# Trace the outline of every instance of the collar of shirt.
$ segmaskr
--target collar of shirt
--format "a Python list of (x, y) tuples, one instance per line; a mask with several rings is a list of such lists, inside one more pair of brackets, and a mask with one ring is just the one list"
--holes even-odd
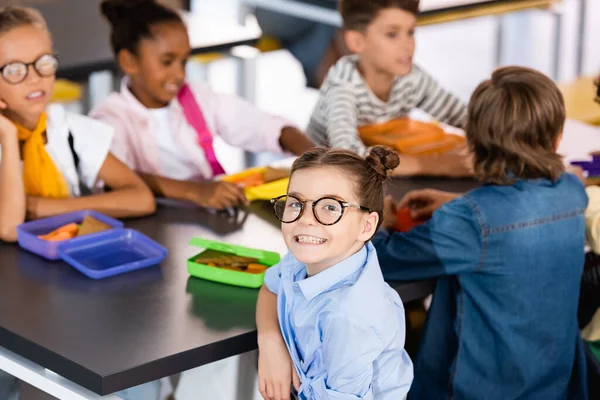
[[(131, 106), (133, 111), (134, 111), (138, 114), (142, 115), (147, 118), (152, 115), (151, 111), (142, 104), (129, 89), (130, 79), (129, 77), (124, 77), (121, 81), (120, 92), (123, 97)], [(167, 106), (163, 108), (172, 112), (175, 101), (171, 101)]]
[(329, 290), (337, 285), (361, 269), (369, 262), (369, 258), (375, 254), (373, 245), (369, 242), (358, 251), (358, 252), (337, 264), (311, 277), (306, 277), (306, 266), (296, 261), (296, 265), (292, 274), (293, 279), (305, 298), (309, 301), (313, 299), (320, 294)]

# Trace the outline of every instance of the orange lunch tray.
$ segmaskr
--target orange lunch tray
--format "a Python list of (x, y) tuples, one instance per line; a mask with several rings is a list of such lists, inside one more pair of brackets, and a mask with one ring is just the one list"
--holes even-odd
[(415, 155), (431, 155), (442, 154), (463, 147), (466, 143), (465, 138), (461, 136), (447, 133), (441, 128), (439, 124), (422, 122), (406, 118), (402, 118), (379, 124), (366, 126), (358, 128), (360, 137), (367, 146), (380, 145), (386, 145), (392, 147), (401, 153)]

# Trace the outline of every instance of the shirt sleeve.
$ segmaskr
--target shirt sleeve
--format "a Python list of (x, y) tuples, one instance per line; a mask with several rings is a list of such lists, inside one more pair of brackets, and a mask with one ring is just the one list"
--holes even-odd
[(281, 131), (286, 127), (294, 127), (296, 126), (285, 119), (263, 112), (247, 101), (235, 95), (221, 94), (205, 90), (205, 95), (214, 96), (213, 100), (217, 134), (223, 138), (229, 145), (253, 152), (267, 151), (277, 153), (283, 153), (280, 143)]
[(278, 294), (281, 283), (281, 263), (279, 263), (267, 269), (266, 273), (265, 271), (264, 283), (268, 290), (275, 294)]
[(422, 75), (420, 79), (421, 84), (418, 89), (417, 105), (416, 107), (421, 109), (426, 112), (438, 121), (460, 128), (465, 128), (467, 117), (467, 107), (460, 99), (445, 89), (434, 79), (426, 72), (419, 70)]
[(444, 205), (434, 213), (431, 219), (424, 224), (416, 227), (406, 233), (396, 233), (390, 234), (382, 230), (376, 234), (372, 241), (377, 251), (378, 257), (384, 276), (388, 280), (417, 280), (476, 271), (483, 267), (483, 250), (485, 245), (478, 214), (472, 205), (469, 197), (466, 195)]
[(322, 330), (322, 339), (323, 361), (327, 373), (322, 379), (313, 381), (312, 389), (316, 398), (348, 400), (365, 399), (373, 399), (372, 386), (374, 363), (384, 350), (384, 346), (380, 337), (369, 325), (340, 314), (336, 316), (328, 316)]
[(73, 114), (69, 116), (70, 119), (69, 126), (74, 142), (74, 148), (79, 158), (80, 162), (81, 179), (87, 187), (92, 188), (95, 186), (99, 172), (106, 158), (110, 151), (114, 131), (112, 127), (104, 123), (85, 116)]
[(330, 147), (348, 150), (355, 152), (360, 155), (365, 155), (367, 150), (358, 133), (358, 119), (357, 102), (356, 97), (349, 87), (342, 85), (337, 85), (329, 88), (324, 95), (325, 97), (323, 103), (326, 108), (326, 129), (327, 141)]

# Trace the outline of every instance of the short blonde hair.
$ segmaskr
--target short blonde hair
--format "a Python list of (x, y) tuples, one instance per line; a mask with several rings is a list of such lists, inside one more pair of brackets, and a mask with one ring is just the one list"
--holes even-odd
[(48, 32), (47, 24), (41, 14), (36, 10), (32, 8), (15, 6), (10, 6), (6, 7), (0, 8), (0, 35), (1, 35), (21, 26), (34, 26)]

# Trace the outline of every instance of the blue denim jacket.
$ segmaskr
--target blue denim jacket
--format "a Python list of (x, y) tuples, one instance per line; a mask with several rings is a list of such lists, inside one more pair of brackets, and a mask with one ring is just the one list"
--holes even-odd
[(556, 183), (545, 180), (521, 180), (510, 186), (487, 185), (472, 191), (440, 208), (428, 223), (418, 227), (406, 234), (379, 232), (373, 240), (385, 278), (389, 280), (412, 280), (439, 277), (421, 346), (415, 365), (415, 377), (409, 397), (415, 399), (469, 399), (478, 400), (545, 399), (587, 399), (585, 360), (577, 322), (577, 310), (584, 256), (584, 210), (588, 202), (583, 186), (574, 175), (564, 174)]

